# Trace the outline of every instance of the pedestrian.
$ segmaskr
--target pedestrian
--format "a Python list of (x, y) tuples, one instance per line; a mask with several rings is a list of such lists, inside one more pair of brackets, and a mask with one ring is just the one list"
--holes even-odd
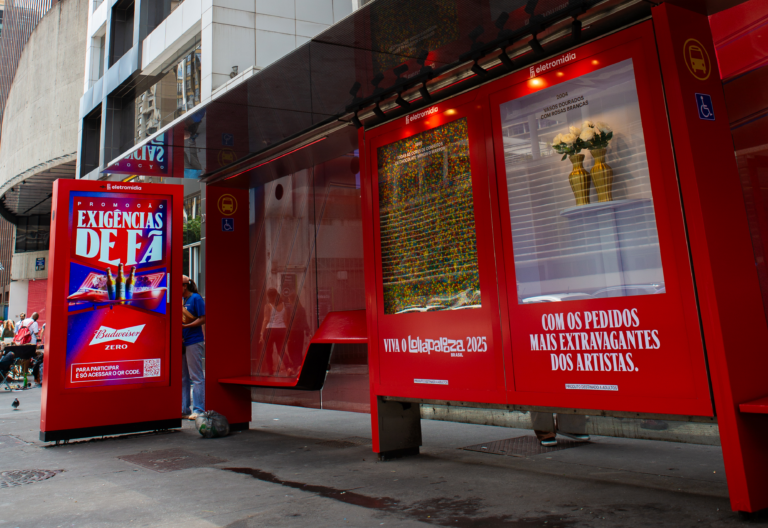
[(558, 433), (564, 436), (581, 441), (588, 441), (590, 437), (586, 434), (587, 416), (581, 415), (566, 414), (558, 413), (556, 416), (551, 413), (539, 412), (530, 411), (530, 415), (533, 429), (540, 443), (544, 447), (553, 447), (557, 445), (557, 440), (556, 436)]
[(282, 299), (275, 288), (269, 288), (267, 291), (267, 304), (264, 309), (264, 314), (260, 334), (260, 346), (266, 341), (266, 346), (264, 354), (264, 359), (261, 371), (262, 375), (277, 375), (280, 364), (280, 357), (282, 353), (288, 325), (287, 326), (288, 311)]
[[(39, 318), (39, 314), (35, 311), (30, 318), (23, 319), (16, 330), (16, 336), (22, 328), (27, 328), (31, 336), (31, 341), (27, 344), (36, 345), (37, 343), (37, 335), (39, 332), (39, 327), (37, 321)], [(26, 314), (22, 314), (22, 316)]]
[(42, 386), (43, 372), (43, 368), (44, 354), (41, 350), (37, 355), (32, 361), (32, 372), (34, 380), (39, 386)]
[[(185, 349), (182, 364), (182, 418), (193, 420), (205, 412), (205, 383), (203, 365), (203, 359), (205, 348), (204, 335), (202, 327), (205, 323), (205, 304), (196, 287), (195, 283), (187, 276), (182, 276), (183, 310), (189, 314), (186, 319), (195, 318), (189, 322), (182, 322), (182, 342)], [(190, 410), (190, 389), (192, 394)]]
[(16, 360), (16, 356), (14, 352), (9, 350), (4, 353), (0, 359), (0, 383), (9, 382), (14, 380), (9, 379), (10, 372)]
[[(32, 345), (36, 347), (37, 343), (37, 335), (39, 332), (39, 327), (37, 321), (39, 318), (39, 314), (35, 311), (30, 318), (22, 320), (18, 330), (16, 333), (15, 339), (23, 343), (23, 335), (21, 331), (24, 329), (28, 330), (31, 340), (25, 344)], [(21, 372), (25, 375), (28, 371), (31, 363), (31, 359), (23, 359), (21, 363)]]
[(0, 337), (3, 341), (9, 338), (12, 340), (15, 335), (15, 326), (12, 320), (9, 319), (4, 322), (3, 327), (2, 334)]
[(21, 312), (18, 320), (15, 324), (14, 329), (14, 335), (17, 333), (21, 326), (22, 322), (22, 321), (26, 319), (26, 314), (25, 312)]

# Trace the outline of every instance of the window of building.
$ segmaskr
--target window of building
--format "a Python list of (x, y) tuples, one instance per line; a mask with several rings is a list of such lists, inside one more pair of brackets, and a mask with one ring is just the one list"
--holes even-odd
[(183, 0), (153, 0), (149, 2), (145, 2), (142, 6), (142, 18), (146, 20), (146, 29), (147, 35), (153, 31), (174, 11), (183, 3)]
[(20, 253), (37, 251), (41, 251), (49, 249), (50, 226), (51, 215), (34, 215), (26, 217), (20, 217), (16, 227), (15, 253)]
[(80, 156), (80, 175), (85, 176), (99, 166), (99, 152), (101, 144), (102, 105), (97, 105), (95, 109), (83, 120), (82, 140)]
[(134, 17), (135, 7), (134, 0), (118, 0), (112, 8), (112, 23), (110, 45), (110, 59), (109, 63), (110, 67), (114, 64), (129, 50), (133, 47), (133, 39)]
[(104, 74), (105, 51), (106, 31), (106, 24), (103, 24), (96, 32), (91, 40), (90, 53), (91, 62), (89, 76), (89, 86), (93, 86)]
[[(199, 83), (201, 75), (201, 70), (199, 58), (200, 43), (199, 35), (187, 50), (181, 54), (171, 67), (161, 76), (160, 80), (136, 97), (135, 104), (137, 109), (135, 118), (137, 124), (146, 124), (146, 128), (137, 129), (137, 133), (134, 139), (134, 144), (145, 139), (176, 118), (200, 104), (200, 97), (185, 97), (184, 87), (193, 81)], [(146, 115), (143, 122), (141, 114)], [(142, 101), (147, 101), (145, 106)]]
[(106, 54), (106, 28), (105, 33), (100, 37), (99, 42), (98, 67), (98, 78), (103, 77)]

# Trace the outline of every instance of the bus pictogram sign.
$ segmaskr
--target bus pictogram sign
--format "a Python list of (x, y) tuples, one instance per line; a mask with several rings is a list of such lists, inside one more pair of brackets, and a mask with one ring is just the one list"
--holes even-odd
[(689, 71), (696, 79), (703, 81), (708, 79), (711, 73), (711, 62), (705, 47), (697, 39), (688, 39), (684, 44), (683, 48), (684, 56), (684, 60)]

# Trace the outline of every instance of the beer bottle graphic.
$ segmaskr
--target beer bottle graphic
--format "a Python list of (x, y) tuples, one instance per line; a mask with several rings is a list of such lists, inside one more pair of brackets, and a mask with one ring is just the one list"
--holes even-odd
[(125, 292), (125, 296), (126, 300), (131, 300), (133, 296), (136, 279), (135, 275), (136, 271), (136, 267), (134, 266), (131, 271), (130, 275), (126, 283)]
[(116, 300), (124, 300), (125, 296), (126, 288), (125, 290), (126, 283), (126, 279), (124, 275), (124, 267), (123, 263), (119, 263), (118, 270), (118, 274), (116, 280)]
[(107, 281), (106, 285), (108, 297), (109, 300), (115, 300), (116, 296), (116, 290), (115, 281), (113, 277), (111, 272), (111, 268), (107, 268)]

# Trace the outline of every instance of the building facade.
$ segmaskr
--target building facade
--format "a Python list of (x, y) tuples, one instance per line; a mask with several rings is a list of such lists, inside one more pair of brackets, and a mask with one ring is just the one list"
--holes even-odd
[[(81, 57), (84, 53), (88, 0), (64, 0), (55, 4), (42, 16), (40, 3), (27, 7), (24, 24), (12, 18), (10, 4), (6, 6), (6, 27), (0, 45), (3, 54), (16, 53), (12, 78), (7, 77), (8, 69), (3, 69), (2, 86), (4, 101), (0, 155), (0, 244), (0, 294), (7, 310), (3, 316), (16, 319), (22, 312), (30, 313), (37, 310), (45, 321), (52, 184), (58, 178), (74, 178), (77, 154), (78, 102), (82, 92), (83, 64)], [(23, 50), (18, 48), (19, 35), (27, 37)], [(9, 39), (16, 43), (11, 47)]]
[(45, 15), (56, 0), (9, 0), (8, 4), (2, 6), (2, 15), (0, 15), (0, 29), (5, 28), (0, 34), (0, 125), (3, 117), (3, 109), (8, 99), (18, 64), (27, 41), (39, 22)]
[[(88, 14), (88, 28), (78, 142), (77, 175), (81, 178), (134, 179), (132, 174), (101, 174), (110, 162), (172, 123), (190, 116), (196, 108), (224, 94), (228, 88), (244, 81), (359, 8), (358, 0), (223, 1), (202, 0), (120, 1), (105, 0), (93, 4)], [(202, 217), (205, 189), (198, 179), (205, 163), (205, 148), (193, 148), (206, 144), (206, 131), (196, 116), (184, 142), (195, 151), (185, 156), (184, 183), (185, 191), (184, 270), (204, 291), (202, 251)], [(164, 181), (164, 176), (137, 176), (137, 181)]]

